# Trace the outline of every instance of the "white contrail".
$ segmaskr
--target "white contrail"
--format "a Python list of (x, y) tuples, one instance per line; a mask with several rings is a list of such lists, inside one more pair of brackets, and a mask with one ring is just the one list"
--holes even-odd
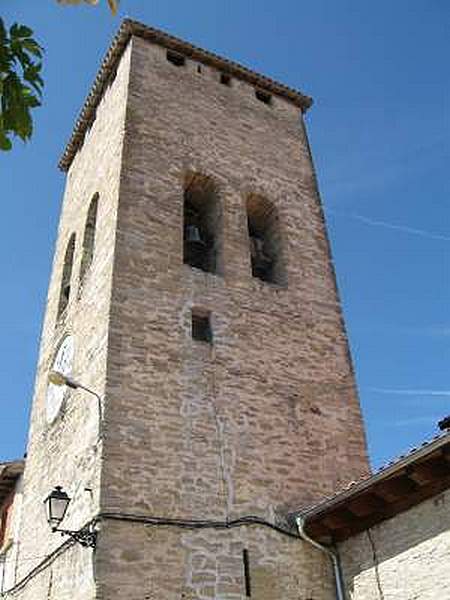
[(415, 327), (401, 329), (397, 330), (403, 333), (408, 333), (418, 335), (426, 335), (438, 337), (450, 337), (450, 327), (446, 326), (430, 326), (428, 327), (422, 327), (413, 328)]
[(332, 214), (357, 220), (366, 224), (396, 230), (415, 235), (432, 239), (444, 241), (450, 241), (450, 237), (448, 236), (410, 227), (409, 226), (399, 225), (366, 217), (355, 213), (346, 213), (327, 208), (325, 212)]
[(384, 394), (410, 395), (415, 396), (427, 396), (425, 395), (434, 396), (450, 396), (450, 390), (431, 390), (423, 389), (425, 390), (417, 389), (393, 389), (385, 388), (369, 387), (368, 390), (374, 392)]
[(402, 419), (391, 421), (391, 425), (394, 427), (409, 427), (415, 425), (426, 425), (435, 423), (442, 418), (442, 415), (432, 415), (428, 416), (424, 416), (414, 417), (408, 419)]

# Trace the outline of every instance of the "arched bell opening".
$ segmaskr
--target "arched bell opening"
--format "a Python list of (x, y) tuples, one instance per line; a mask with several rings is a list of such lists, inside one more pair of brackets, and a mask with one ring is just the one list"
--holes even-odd
[(263, 281), (283, 286), (287, 285), (287, 279), (283, 256), (282, 239), (280, 228), (278, 212), (273, 204), (265, 198), (255, 194), (250, 194), (247, 199), (247, 218), (252, 276)]
[(83, 239), (83, 251), (80, 269), (80, 284), (82, 285), (93, 261), (95, 244), (96, 227), (99, 195), (97, 192), (92, 199), (88, 210)]
[(71, 283), (73, 264), (75, 249), (75, 242), (76, 238), (75, 234), (72, 234), (67, 245), (64, 259), (60, 291), (57, 316), (58, 320), (60, 318), (67, 308), (71, 293)]
[(186, 181), (184, 192), (183, 231), (183, 259), (184, 263), (206, 272), (222, 274), (222, 210), (217, 187), (211, 178), (198, 174), (191, 174)]

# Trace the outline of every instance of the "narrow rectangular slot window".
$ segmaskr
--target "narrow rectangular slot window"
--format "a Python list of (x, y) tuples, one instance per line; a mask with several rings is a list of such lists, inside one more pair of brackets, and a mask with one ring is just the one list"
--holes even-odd
[(231, 85), (231, 79), (230, 75), (223, 73), (220, 76), (220, 83), (224, 85), (229, 86)]
[(261, 90), (255, 90), (255, 95), (258, 100), (266, 104), (270, 105), (272, 102), (272, 95), (269, 93), (265, 92)]
[(171, 63), (178, 67), (186, 65), (185, 64), (185, 57), (182, 55), (172, 51), (168, 50), (166, 56), (167, 60)]
[(193, 311), (192, 314), (192, 338), (197, 341), (200, 341), (212, 344), (212, 332), (210, 320), (210, 316), (206, 314), (200, 314)]
[(251, 586), (250, 573), (249, 558), (249, 554), (247, 549), (244, 549), (243, 552), (244, 577), (245, 587), (245, 593), (246, 597), (250, 598), (251, 596)]

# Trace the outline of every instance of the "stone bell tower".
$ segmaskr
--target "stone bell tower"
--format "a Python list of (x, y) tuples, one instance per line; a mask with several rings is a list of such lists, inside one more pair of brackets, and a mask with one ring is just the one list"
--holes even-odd
[[(20, 552), (32, 556), (37, 543), (51, 561), (15, 594), (22, 598), (118, 599), (308, 599), (320, 581), (324, 600), (332, 594), (327, 562), (298, 540), (286, 517), (290, 510), (317, 500), (367, 471), (364, 432), (323, 217), (303, 117), (312, 100), (302, 94), (243, 67), (152, 28), (128, 20), (123, 23), (108, 52), (60, 163), (67, 179), (43, 333), (24, 482), (24, 505)], [(71, 543), (61, 548), (62, 539), (49, 532), (41, 502), (55, 485), (61, 485), (72, 499), (62, 526), (75, 530), (94, 520), (98, 534), (96, 551)], [(56, 389), (47, 383), (50, 369), (70, 375), (101, 395), (104, 413), (101, 424), (94, 400), (81, 390)], [(24, 579), (34, 563), (19, 562), (18, 582)]]

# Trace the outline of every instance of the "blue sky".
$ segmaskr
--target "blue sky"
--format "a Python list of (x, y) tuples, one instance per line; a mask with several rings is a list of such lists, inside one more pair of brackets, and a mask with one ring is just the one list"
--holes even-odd
[[(191, 0), (123, 0), (120, 14), (144, 21), (269, 75), (314, 97), (315, 102), (307, 121), (328, 223), (339, 285), (356, 371), (372, 462), (376, 466), (436, 433), (436, 421), (450, 412), (450, 306), (449, 111), (450, 89), (448, 74), (450, 7), (448, 0), (380, 0), (376, 3), (354, 0), (305, 2), (301, 0)], [(105, 51), (121, 19), (112, 18), (105, 7), (61, 7), (52, 1), (2, 0), (2, 16), (9, 25), (15, 20), (30, 25), (46, 49), (44, 106), (36, 112), (34, 140), (0, 156), (3, 213), (0, 252), (3, 291), (0, 297), (0, 460), (18, 457), (24, 453), (40, 331), (64, 182), (56, 164)]]

